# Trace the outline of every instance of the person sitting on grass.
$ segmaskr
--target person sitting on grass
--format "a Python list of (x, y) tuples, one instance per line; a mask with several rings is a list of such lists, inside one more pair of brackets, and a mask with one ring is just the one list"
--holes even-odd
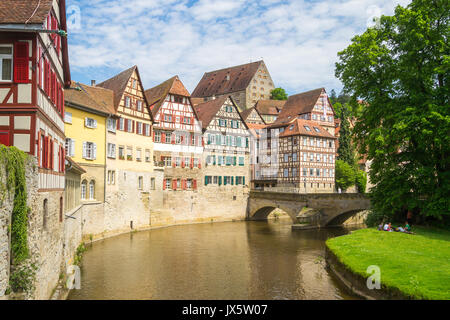
[(389, 223), (384, 225), (383, 230), (385, 231), (392, 232), (392, 227), (390, 221)]

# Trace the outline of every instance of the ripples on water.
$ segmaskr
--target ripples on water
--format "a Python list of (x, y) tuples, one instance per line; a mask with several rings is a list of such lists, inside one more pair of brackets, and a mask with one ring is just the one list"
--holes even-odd
[(191, 299), (195, 300), (250, 299), (351, 299), (325, 269), (324, 254), (325, 242), (327, 238), (346, 234), (348, 230), (341, 228), (318, 230), (291, 231), (291, 224), (289, 220), (281, 219), (277, 221), (261, 222), (242, 222), (203, 224), (179, 226), (123, 235), (95, 243), (86, 252), (83, 260), (81, 290), (73, 290), (68, 299)]

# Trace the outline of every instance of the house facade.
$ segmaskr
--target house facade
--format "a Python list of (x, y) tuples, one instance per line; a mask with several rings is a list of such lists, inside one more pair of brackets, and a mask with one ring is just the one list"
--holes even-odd
[(180, 191), (196, 192), (198, 188), (201, 176), (203, 148), (201, 125), (195, 110), (192, 105), (189, 93), (177, 75), (153, 88), (146, 90), (145, 94), (150, 106), (151, 111), (156, 123), (153, 134), (154, 144), (154, 162), (156, 166), (164, 170), (164, 175), (162, 187), (165, 192)]
[(95, 86), (113, 91), (114, 116), (106, 120), (106, 136), (105, 201), (105, 230), (124, 230), (147, 226), (150, 224), (150, 209), (148, 205), (149, 193), (155, 185), (155, 181), (153, 161), (153, 142), (152, 138), (153, 126), (153, 118), (149, 108), (137, 66), (134, 66)]
[[(32, 207), (38, 213), (30, 219), (29, 237), (33, 242), (39, 268), (36, 277), (38, 284), (40, 279), (48, 279), (36, 288), (36, 296), (41, 297), (48, 296), (57, 280), (59, 272), (59, 262), (64, 248), (60, 245), (64, 228), (65, 148), (64, 117), (64, 88), (70, 85), (70, 74), (67, 45), (66, 31), (65, 0), (22, 1), (2, 0), (0, 4), (0, 143), (9, 146), (14, 146), (34, 157), (37, 161), (38, 191)], [(39, 259), (40, 254), (52, 251), (51, 257)]]
[(80, 192), (80, 198), (82, 202), (91, 201), (105, 202), (105, 186), (107, 147), (107, 128), (108, 120), (114, 118), (113, 92), (107, 89), (85, 85), (78, 82), (72, 82), (71, 87), (66, 90), (65, 99), (65, 106), (66, 154), (86, 171), (81, 177)]
[(254, 107), (259, 113), (263, 119), (264, 119), (265, 123), (270, 124), (275, 122), (278, 116), (286, 103), (286, 101), (282, 100), (259, 100), (255, 105)]
[(251, 63), (222, 69), (205, 73), (192, 94), (192, 98), (202, 98), (206, 101), (225, 96), (231, 96), (241, 111), (252, 107), (260, 100), (265, 100), (270, 99), (271, 91), (275, 88), (274, 83), (264, 61), (259, 61)]
[(231, 191), (242, 193), (242, 189), (247, 188), (250, 182), (250, 134), (247, 126), (245, 122), (242, 118), (236, 105), (233, 101), (232, 97), (221, 97), (198, 105), (195, 107), (203, 126), (205, 143), (204, 160), (205, 158), (205, 167), (203, 170), (203, 187), (208, 189), (227, 188), (236, 189)]

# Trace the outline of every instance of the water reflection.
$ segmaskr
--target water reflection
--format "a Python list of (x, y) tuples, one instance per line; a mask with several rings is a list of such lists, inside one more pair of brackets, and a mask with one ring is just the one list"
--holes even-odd
[(277, 299), (345, 299), (352, 298), (345, 294), (324, 268), (324, 242), (328, 237), (345, 234), (347, 229), (338, 229), (299, 231), (291, 231), (290, 221), (286, 220), (268, 222), (241, 222), (193, 225), (167, 228), (120, 236), (93, 244), (84, 257), (82, 272), (82, 289), (71, 293), (69, 299)]

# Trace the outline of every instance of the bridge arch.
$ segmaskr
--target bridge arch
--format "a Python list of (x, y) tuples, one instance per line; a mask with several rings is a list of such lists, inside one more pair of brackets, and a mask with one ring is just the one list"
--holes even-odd
[(286, 213), (291, 219), (294, 224), (296, 221), (298, 212), (297, 211), (292, 209), (292, 208), (281, 205), (268, 204), (264, 204), (250, 211), (248, 217), (249, 220), (254, 220), (258, 221), (263, 220), (267, 220), (268, 216), (276, 209), (280, 209)]
[(341, 225), (350, 218), (363, 211), (367, 210), (367, 208), (361, 208), (359, 209), (354, 209), (347, 211), (339, 213), (330, 218), (324, 222), (324, 226), (337, 226)]

